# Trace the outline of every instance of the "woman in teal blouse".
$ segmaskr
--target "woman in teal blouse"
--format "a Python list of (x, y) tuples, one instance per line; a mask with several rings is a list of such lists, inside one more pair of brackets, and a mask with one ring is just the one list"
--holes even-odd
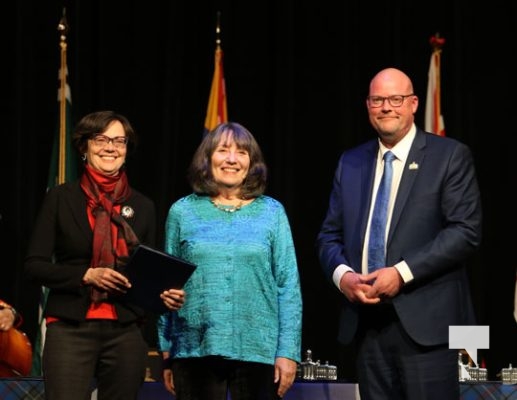
[(184, 305), (180, 310), (162, 315), (158, 321), (159, 348), (164, 358), (164, 381), (166, 388), (180, 400), (226, 400), (229, 390), (232, 400), (247, 399), (275, 399), (283, 397), (292, 384), (296, 374), (296, 363), (300, 361), (301, 345), (302, 303), (296, 256), (290, 227), (285, 210), (280, 202), (263, 194), (266, 186), (267, 170), (261, 150), (251, 133), (238, 123), (223, 123), (205, 137), (193, 157), (188, 176), (194, 193), (180, 199), (171, 206), (166, 222), (165, 241), (166, 251), (196, 264), (197, 268), (184, 288), (188, 295)]

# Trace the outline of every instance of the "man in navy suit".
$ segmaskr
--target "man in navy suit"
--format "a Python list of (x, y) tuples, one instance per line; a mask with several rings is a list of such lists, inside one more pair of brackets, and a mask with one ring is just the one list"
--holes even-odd
[[(343, 296), (338, 339), (343, 345), (357, 339), (357, 373), (361, 400), (455, 400), (459, 399), (458, 349), (448, 349), (449, 325), (474, 325), (475, 321), (465, 263), (480, 245), (482, 215), (480, 197), (472, 156), (468, 147), (458, 141), (428, 133), (415, 126), (414, 117), (418, 107), (418, 98), (414, 93), (411, 79), (400, 70), (388, 68), (379, 72), (371, 81), (366, 102), (370, 122), (379, 137), (343, 153), (336, 168), (328, 210), (317, 239), (320, 263), (327, 278), (339, 289)], [(373, 203), (383, 171), (383, 154), (389, 150), (395, 155), (385, 243), (386, 265), (368, 273), (368, 241)]]

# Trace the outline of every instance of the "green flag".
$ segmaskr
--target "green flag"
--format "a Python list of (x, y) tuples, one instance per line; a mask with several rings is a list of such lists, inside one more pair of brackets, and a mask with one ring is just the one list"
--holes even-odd
[[(66, 59), (66, 32), (68, 28), (66, 22), (64, 15), (58, 27), (61, 33), (60, 37), (61, 41), (60, 45), (61, 49), (61, 66), (59, 71), (58, 106), (58, 121), (51, 154), (47, 190), (54, 186), (76, 179), (78, 162), (76, 152), (72, 145), (72, 139), (71, 91), (68, 82), (68, 71)], [(45, 340), (46, 326), (44, 316), (44, 310), (48, 293), (48, 289), (44, 285), (41, 289), (38, 314), (38, 320), (39, 328), (34, 345), (33, 358), (31, 376), (42, 376), (41, 358)]]

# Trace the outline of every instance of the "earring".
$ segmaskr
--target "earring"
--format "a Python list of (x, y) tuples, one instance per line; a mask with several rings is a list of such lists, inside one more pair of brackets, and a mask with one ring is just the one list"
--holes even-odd
[(83, 160), (81, 161), (86, 161), (87, 159), (86, 153), (84, 153), (81, 158)]

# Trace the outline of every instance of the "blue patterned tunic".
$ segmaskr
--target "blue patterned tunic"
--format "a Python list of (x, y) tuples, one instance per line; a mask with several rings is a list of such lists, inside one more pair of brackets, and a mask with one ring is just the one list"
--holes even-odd
[(199, 266), (185, 286), (186, 302), (179, 311), (162, 314), (158, 321), (158, 350), (169, 351), (172, 358), (204, 357), (216, 355), (235, 360), (274, 364), (275, 357), (285, 357), (299, 362), (301, 350), (302, 301), (296, 256), (290, 227), (284, 208), (280, 202), (268, 196), (261, 196), (234, 212), (225, 212), (213, 206), (209, 197), (191, 194), (175, 202), (169, 210), (165, 230), (165, 250)]

